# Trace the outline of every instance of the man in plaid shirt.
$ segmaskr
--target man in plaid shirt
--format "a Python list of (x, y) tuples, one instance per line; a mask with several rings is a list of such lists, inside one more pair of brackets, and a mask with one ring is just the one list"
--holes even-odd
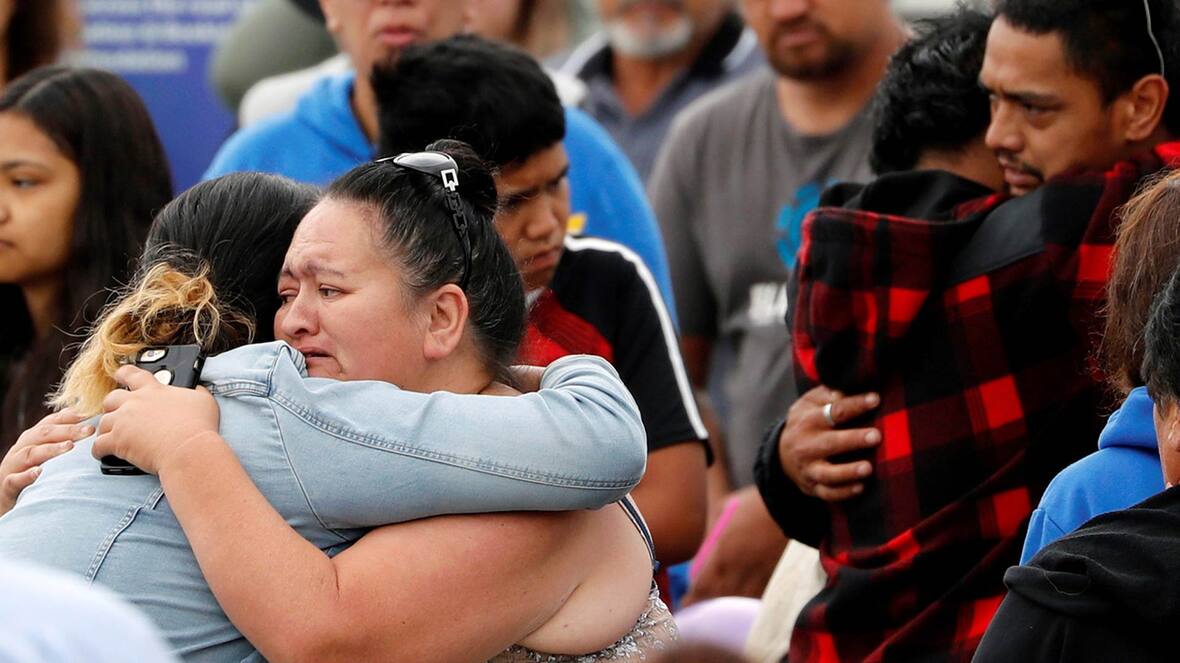
[[(1002, 572), (1017, 561), (1028, 517), (1045, 485), (1059, 469), (1092, 449), (1101, 426), (1102, 386), (1091, 360), (1119, 208), (1148, 176), (1180, 162), (1180, 144), (1165, 142), (1180, 123), (1180, 104), (1169, 102), (1167, 77), (1180, 71), (1175, 0), (1000, 0), (979, 79), (991, 97), (992, 119), (985, 139), (1003, 167), (1008, 190), (1021, 198), (930, 206), (932, 191), (877, 181), (842, 208), (821, 208), (805, 223), (794, 309), (795, 356), (803, 388), (823, 384), (804, 396), (764, 447), (757, 475), (764, 499), (787, 535), (819, 546), (829, 584), (805, 608), (794, 629), (790, 661), (968, 661), (1003, 595)], [(841, 397), (872, 388), (880, 395)], [(859, 429), (835, 431), (851, 420)]]

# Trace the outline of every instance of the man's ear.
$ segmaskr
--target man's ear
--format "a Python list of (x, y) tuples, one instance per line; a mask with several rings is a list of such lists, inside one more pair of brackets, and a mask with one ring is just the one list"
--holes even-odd
[(473, 31), (472, 27), (476, 17), (476, 10), (474, 0), (459, 0), (463, 4), (462, 19), (462, 32), (465, 34), (471, 34)]
[(1176, 405), (1172, 405), (1170, 409), (1174, 410), (1168, 414), (1164, 428), (1164, 438), (1157, 441), (1161, 449), (1172, 454), (1180, 454), (1180, 419), (1175, 411)]
[(465, 293), (456, 284), (446, 284), (432, 293), (425, 304), (429, 318), (423, 345), (424, 357), (429, 360), (443, 359), (452, 354), (459, 345), (467, 324), (469, 309)]
[(1170, 92), (1169, 85), (1163, 77), (1157, 74), (1142, 77), (1128, 92), (1121, 96), (1118, 102), (1122, 110), (1123, 130), (1126, 141), (1131, 143), (1144, 141), (1150, 138), (1161, 125)]
[(336, 9), (332, 0), (319, 0), (319, 4), (325, 20), (325, 26), (330, 33), (335, 34), (339, 27), (339, 19), (335, 12)]

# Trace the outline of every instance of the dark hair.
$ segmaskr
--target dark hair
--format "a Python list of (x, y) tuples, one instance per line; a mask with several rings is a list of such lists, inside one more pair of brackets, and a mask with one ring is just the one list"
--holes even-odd
[(273, 340), (273, 317), (278, 299), (275, 286), (278, 271), (297, 225), (318, 197), (317, 189), (276, 176), (253, 173), (236, 173), (196, 185), (167, 205), (156, 218), (136, 277), (108, 306), (87, 337), (51, 400), (56, 407), (73, 407), (84, 415), (98, 413), (105, 396), (117, 386), (112, 377), (122, 361), (149, 346), (196, 343), (208, 354), (217, 354), (256, 340)]
[(1155, 403), (1161, 406), (1176, 404), (1180, 397), (1180, 269), (1172, 274), (1165, 287), (1155, 300), (1144, 330), (1144, 353), (1141, 371), (1150, 396)]
[(1114, 261), (1107, 287), (1105, 309), (1105, 328), (1100, 347), (1102, 362), (1108, 379), (1114, 389), (1124, 394), (1131, 389), (1144, 384), (1144, 377), (1139, 373), (1144, 361), (1143, 333), (1153, 301), (1171, 275), (1180, 265), (1180, 211), (1180, 171), (1172, 171), (1140, 191), (1119, 212), (1121, 219), (1116, 236)]
[(472, 36), (460, 36), (432, 43), (412, 45), (403, 50), (396, 64), (376, 67), (371, 76), (379, 107), (379, 151), (383, 156), (419, 150), (432, 141), (449, 138), (467, 142), (482, 159), (500, 168), (523, 161), (562, 140), (565, 134), (565, 114), (551, 79), (531, 56), (516, 48)]
[[(409, 287), (420, 294), (459, 280), (464, 263), (462, 246), (456, 236), (441, 178), (398, 166), (391, 161), (376, 161), (356, 167), (330, 184), (325, 197), (370, 206), (379, 212), (381, 241), (405, 272)], [(502, 380), (508, 379), (505, 370), (514, 359), (524, 330), (526, 317), (523, 282), (510, 253), (493, 224), (497, 201), (494, 179), (484, 163), (466, 143), (442, 139), (426, 146), (427, 150), (445, 152), (454, 159), (459, 169), (459, 191), (462, 209), (467, 217), (471, 252), (471, 268), (466, 293), (476, 343), (490, 369)]]
[(15, 4), (5, 35), (7, 56), (7, 80), (15, 79), (38, 67), (54, 63), (72, 36), (75, 26), (74, 17), (64, 0), (14, 0)]
[(917, 25), (918, 35), (901, 47), (893, 57), (874, 99), (874, 128), (870, 161), (873, 170), (879, 174), (913, 169), (928, 150), (956, 152), (984, 136), (990, 121), (990, 109), (987, 95), (977, 83), (992, 17), (982, 12), (961, 8), (956, 13), (923, 21)]
[(241, 311), (257, 322), (254, 342), (274, 341), (273, 320), (279, 305), (275, 283), (297, 225), (319, 198), (319, 189), (271, 174), (245, 172), (231, 174), (198, 184), (178, 196), (157, 215), (147, 239), (139, 270), (141, 274), (153, 264), (163, 262), (194, 274), (198, 264), (207, 265), (210, 279), (223, 303)]
[(102, 70), (51, 66), (35, 70), (9, 84), (0, 96), (0, 113), (15, 113), (30, 119), (80, 171), (80, 191), (74, 219), (69, 261), (65, 271), (57, 322), (49, 333), (37, 339), (19, 286), (0, 283), (0, 310), (4, 310), (9, 322), (0, 327), (0, 380), (5, 381), (5, 393), (0, 412), (0, 452), (13, 442), (19, 433), (48, 412), (42, 400), (61, 375), (62, 367), (73, 359), (73, 351), (68, 343), (71, 333), (94, 320), (105, 302), (107, 291), (127, 281), (153, 216), (173, 196), (168, 162), (147, 110), (134, 90), (120, 78)]
[[(1076, 72), (1096, 81), (1107, 104), (1129, 89), (1143, 76), (1161, 73), (1159, 56), (1148, 32), (1148, 20), (1142, 0), (997, 0), (996, 13), (1014, 27), (1035, 34), (1061, 33), (1067, 61)], [(1173, 92), (1168, 101), (1163, 118), (1164, 125), (1173, 130), (1180, 130), (1180, 66), (1180, 16), (1175, 0), (1147, 0), (1153, 33), (1163, 55), (1167, 79)]]

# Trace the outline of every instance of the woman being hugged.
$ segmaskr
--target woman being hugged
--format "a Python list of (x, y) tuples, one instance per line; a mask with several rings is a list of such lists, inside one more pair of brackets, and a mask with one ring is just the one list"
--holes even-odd
[[(22, 432), (49, 414), (45, 401), (73, 356), (74, 335), (95, 319), (105, 302), (108, 291), (127, 281), (154, 214), (173, 197), (168, 163), (148, 113), (134, 91), (117, 76), (100, 70), (47, 67), (35, 70), (12, 82), (0, 96), (0, 305), (5, 321), (0, 327), (0, 452), (9, 450)], [(48, 442), (62, 442), (76, 436), (79, 419), (67, 413), (51, 420), (49, 427), (38, 427), (44, 434), (27, 436), (21, 444), (30, 448)], [(19, 457), (21, 464), (4, 470), (25, 470), (36, 464)]]
[[(661, 605), (648, 594), (652, 567), (642, 539), (622, 507), (557, 514), (458, 516), (366, 531), (368, 527), (446, 513), (531, 509), (586, 509), (618, 499), (640, 479), (645, 438), (636, 407), (608, 364), (593, 358), (568, 358), (546, 369), (536, 393), (515, 397), (480, 395), (513, 393), (500, 381), (524, 324), (521, 279), (491, 222), (496, 197), (490, 175), (463, 145), (445, 144), (437, 151), (360, 167), (338, 182), (300, 225), (282, 269), (276, 336), (289, 342), (244, 346), (207, 359), (202, 380), (209, 392), (162, 387), (147, 373), (125, 366), (116, 373), (132, 390), (107, 395), (100, 437), (46, 464), (44, 474), (0, 522), (0, 555), (41, 560), (85, 575), (145, 607), (188, 660), (241, 660), (257, 649), (270, 660), (390, 657), (478, 660), (519, 641), (589, 651), (613, 642)], [(119, 358), (151, 345), (198, 342), (212, 354), (240, 342), (249, 332), (225, 278), (240, 271), (279, 271), (269, 259), (279, 241), (259, 241), (243, 232), (203, 243), (198, 260), (174, 248), (149, 255), (134, 285), (103, 319), (65, 381), (60, 400), (88, 412), (107, 391)], [(259, 210), (291, 209), (242, 195), (232, 207), (209, 205), (213, 192), (245, 174), (201, 184), (175, 201), (157, 218), (157, 227), (176, 225), (179, 211), (196, 210), (192, 223), (224, 217), (238, 230), (259, 225)], [(161, 477), (104, 477), (91, 455), (116, 454)], [(303, 606), (282, 618), (271, 611), (290, 604)]]

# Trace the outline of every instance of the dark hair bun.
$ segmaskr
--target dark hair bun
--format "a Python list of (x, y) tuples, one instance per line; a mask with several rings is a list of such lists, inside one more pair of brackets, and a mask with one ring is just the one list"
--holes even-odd
[(435, 141), (426, 146), (427, 151), (443, 152), (451, 156), (459, 167), (459, 194), (482, 214), (494, 216), (497, 205), (497, 194), (493, 177), (489, 165), (483, 161), (469, 144), (459, 140), (444, 139)]

